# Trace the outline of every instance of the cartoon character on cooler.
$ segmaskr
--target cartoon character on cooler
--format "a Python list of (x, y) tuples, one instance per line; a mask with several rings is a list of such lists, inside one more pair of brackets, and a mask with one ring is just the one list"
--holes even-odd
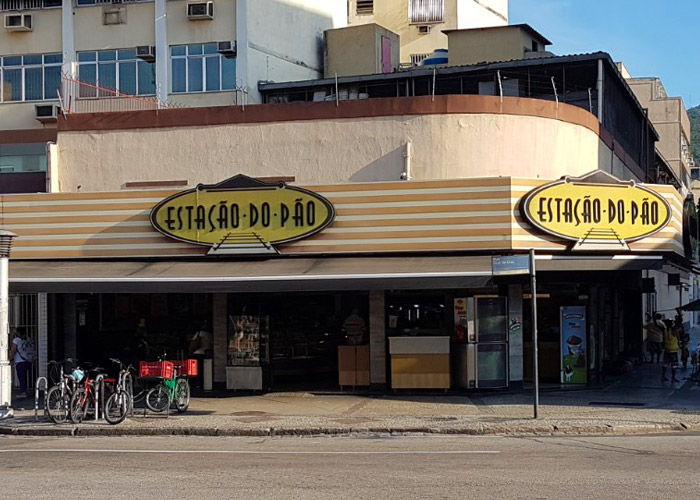
[(565, 382), (567, 383), (571, 382), (571, 378), (572, 378), (574, 372), (572, 367), (570, 367), (572, 366), (568, 364), (566, 365), (565, 366), (564, 372)]

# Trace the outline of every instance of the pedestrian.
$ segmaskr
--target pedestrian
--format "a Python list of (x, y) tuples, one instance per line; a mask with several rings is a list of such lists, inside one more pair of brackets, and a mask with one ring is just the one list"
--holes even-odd
[(679, 341), (680, 355), (680, 359), (684, 369), (686, 369), (688, 361), (690, 355), (688, 345), (690, 341), (690, 335), (684, 330), (682, 312), (680, 308), (678, 308), (674, 323), (674, 329)]
[(663, 349), (664, 338), (664, 334), (666, 327), (663, 321), (663, 316), (659, 313), (655, 313), (652, 320), (648, 322), (644, 325), (644, 328), (647, 332), (647, 336), (648, 350), (651, 356), (651, 363), (654, 364), (654, 357), (656, 354), (657, 362), (660, 363)]
[(669, 366), (671, 369), (671, 382), (680, 382), (676, 377), (676, 372), (678, 365), (678, 353), (680, 349), (679, 345), (679, 341), (676, 330), (672, 321), (670, 320), (666, 320), (666, 328), (664, 334), (664, 363), (662, 367), (662, 381), (669, 381), (666, 375)]
[(28, 384), (27, 382), (29, 370), (34, 360), (36, 348), (33, 341), (27, 338), (26, 334), (22, 328), (16, 328), (14, 331), (14, 336), (10, 352), (10, 361), (14, 364), (17, 375), (19, 381), (20, 389), (16, 396), (19, 398), (23, 398), (27, 397), (27, 390)]
[(200, 328), (193, 336), (190, 342), (189, 351), (193, 358), (197, 360), (197, 370), (196, 387), (199, 389), (204, 389), (204, 360), (213, 358), (213, 336), (210, 330), (209, 323), (205, 319), (202, 323)]

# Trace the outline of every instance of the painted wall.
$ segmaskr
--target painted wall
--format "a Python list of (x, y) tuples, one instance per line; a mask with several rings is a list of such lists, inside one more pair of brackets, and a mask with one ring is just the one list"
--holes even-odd
[(18, 55), (60, 52), (62, 48), (61, 21), (61, 9), (48, 9), (44, 10), (38, 10), (26, 11), (33, 15), (34, 30), (30, 32), (14, 32), (3, 29), (0, 29), (0, 55)]
[(222, 2), (215, 2), (214, 19), (192, 21), (187, 18), (187, 2), (167, 1), (168, 44), (173, 45), (192, 43), (201, 43), (217, 41), (236, 41), (236, 0), (229, 0)]
[(259, 81), (294, 81), (321, 78), (323, 74), (323, 32), (329, 29), (343, 27), (347, 24), (346, 2), (342, 0), (239, 0), (238, 16), (246, 19), (239, 19), (239, 25), (246, 23), (246, 33), (239, 35), (239, 53), (245, 52), (243, 58), (239, 58), (241, 65), (247, 65), (240, 75), (245, 80), (249, 93), (249, 103), (261, 103), (261, 98), (256, 86)]
[(82, 185), (82, 191), (117, 190), (127, 181), (187, 179), (191, 185), (201, 182), (212, 183), (241, 172), (253, 176), (295, 176), (298, 183), (309, 184), (398, 180), (404, 170), (405, 143), (412, 141), (412, 176), (417, 180), (493, 176), (518, 174), (535, 178), (557, 178), (565, 174), (582, 174), (598, 168), (622, 177), (629, 177), (620, 161), (592, 130), (586, 127), (549, 118), (480, 113), (476, 114), (440, 114), (278, 122), (212, 126), (60, 133), (58, 138), (60, 191), (75, 191), (77, 185)]
[(359, 25), (339, 29), (329, 30), (324, 33), (325, 42), (324, 65), (324, 78), (333, 78), (337, 72), (338, 77), (382, 73), (382, 37), (389, 38), (391, 45), (391, 65), (394, 70), (398, 69), (400, 56), (400, 41), (398, 35), (376, 24)]
[[(48, 100), (40, 102), (24, 102), (0, 103), (0, 130), (20, 130), (50, 128), (56, 128), (56, 124), (48, 124), (44, 125), (35, 119), (35, 104), (49, 104)], [(58, 98), (53, 103), (58, 104)]]
[(445, 0), (445, 22), (433, 24), (429, 34), (420, 34), (417, 25), (409, 24), (408, 9), (408, 2), (404, 0), (374, 0), (374, 13), (370, 15), (357, 15), (356, 8), (356, 0), (350, 0), (348, 11), (348, 24), (353, 25), (371, 23), (376, 23), (398, 34), (401, 41), (401, 63), (409, 63), (411, 59), (411, 54), (417, 54), (430, 53), (439, 48), (447, 48), (447, 37), (441, 31), (451, 29), (463, 29), (507, 24), (508, 12), (508, 0)]
[(518, 59), (523, 59), (526, 50), (530, 50), (532, 45), (532, 39), (523, 29), (512, 27), (505, 29), (491, 29), (460, 31), (448, 33), (449, 45), (449, 65), (453, 66), (468, 65), (486, 62), (508, 61)]
[(151, 1), (146, 3), (126, 4), (121, 5), (126, 9), (126, 23), (115, 25), (103, 25), (103, 8), (94, 6), (74, 8), (74, 29), (75, 51), (130, 48), (141, 45), (155, 45), (154, 22), (155, 17), (154, 10), (154, 5)]

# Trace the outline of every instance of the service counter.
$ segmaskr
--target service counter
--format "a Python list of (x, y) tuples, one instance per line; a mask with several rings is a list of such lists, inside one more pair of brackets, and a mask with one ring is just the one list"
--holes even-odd
[(429, 337), (389, 337), (389, 351), (391, 363), (391, 389), (450, 389), (450, 336), (431, 336)]

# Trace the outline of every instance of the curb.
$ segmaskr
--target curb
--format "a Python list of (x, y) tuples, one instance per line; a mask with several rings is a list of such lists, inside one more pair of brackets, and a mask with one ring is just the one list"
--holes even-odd
[(379, 435), (395, 436), (420, 434), (427, 435), (527, 437), (538, 436), (612, 436), (677, 433), (700, 431), (700, 424), (674, 423), (634, 424), (550, 424), (544, 422), (528, 425), (480, 424), (469, 426), (442, 428), (420, 427), (384, 427), (350, 428), (321, 427), (252, 429), (240, 428), (190, 427), (164, 428), (155, 427), (139, 428), (114, 426), (94, 427), (88, 425), (66, 426), (0, 426), (0, 435), (45, 437), (132, 436), (210, 436), (245, 437), (312, 437), (325, 436), (329, 437)]

